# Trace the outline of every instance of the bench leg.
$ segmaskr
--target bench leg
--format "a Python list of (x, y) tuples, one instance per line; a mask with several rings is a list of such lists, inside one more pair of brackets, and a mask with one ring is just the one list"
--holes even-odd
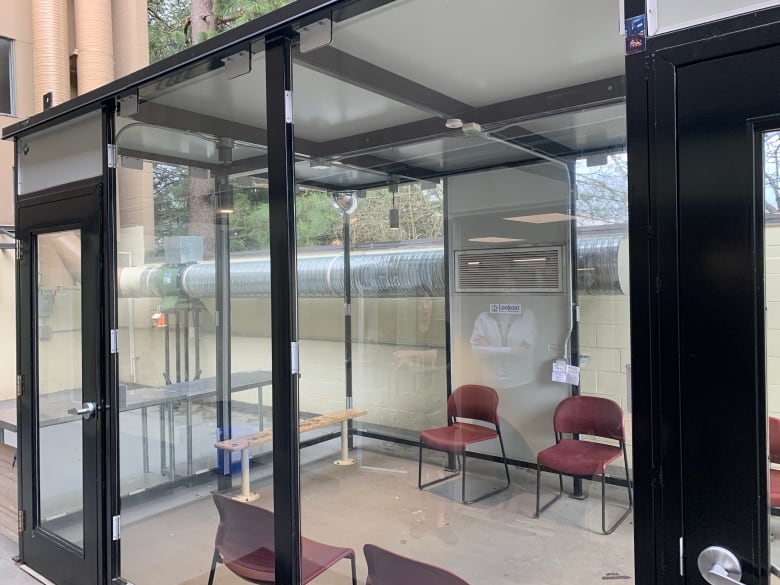
[(349, 437), (348, 426), (348, 421), (341, 421), (341, 459), (334, 461), (334, 464), (344, 466), (354, 465), (356, 461), (355, 459), (349, 457), (348, 448)]
[[(235, 499), (246, 502), (253, 501), (259, 498), (259, 494), (255, 492), (250, 492), (249, 453), (249, 449), (245, 449), (241, 451), (241, 494), (235, 497)], [(228, 458), (230, 457), (230, 453), (228, 453)]]

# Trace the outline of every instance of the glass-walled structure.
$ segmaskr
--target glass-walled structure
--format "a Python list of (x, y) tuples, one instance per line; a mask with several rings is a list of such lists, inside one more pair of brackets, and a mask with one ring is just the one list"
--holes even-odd
[[(649, 283), (643, 254), (657, 254), (652, 213), (630, 218), (625, 49), (613, 3), (521, 3), (505, 0), (483, 5), (424, 0), (320, 2), (302, 0), (199, 47), (7, 132), (16, 139), (20, 300), (19, 366), (20, 458), (22, 486), (21, 552), (25, 564), (61, 583), (103, 583), (120, 578), (137, 585), (251, 582), (383, 583), (382, 567), (394, 567), (416, 584), (445, 575), (459, 583), (538, 584), (611, 580), (645, 584), (633, 567), (648, 551), (633, 545), (650, 534), (672, 496), (658, 504), (658, 490), (691, 462), (676, 460), (662, 471), (649, 453), (696, 416), (667, 410), (679, 402), (631, 392), (632, 370), (660, 350), (649, 318), (632, 323), (664, 290), (661, 280)], [(767, 326), (768, 384), (774, 385), (771, 303)], [(771, 207), (767, 203), (766, 274), (772, 273)], [(766, 184), (770, 190), (778, 161), (767, 159)], [(551, 31), (566, 41), (540, 52)], [(675, 375), (653, 370), (640, 384)]]

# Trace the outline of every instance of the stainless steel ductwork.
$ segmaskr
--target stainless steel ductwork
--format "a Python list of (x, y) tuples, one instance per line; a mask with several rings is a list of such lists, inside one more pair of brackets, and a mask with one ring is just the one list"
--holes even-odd
[[(351, 277), (352, 291), (355, 296), (369, 298), (403, 298), (425, 296), (439, 297), (445, 295), (445, 268), (442, 247), (419, 250), (407, 250), (354, 253), (351, 257)], [(120, 296), (125, 297), (159, 297), (177, 294), (198, 299), (215, 297), (215, 271), (213, 263), (199, 263), (178, 267), (155, 265), (123, 268), (120, 277)], [(621, 235), (580, 238), (578, 244), (578, 285), (580, 294), (624, 294), (627, 289), (627, 239)], [(298, 294), (304, 298), (341, 298), (344, 292), (343, 258), (341, 254), (298, 256)], [(268, 259), (252, 260), (233, 259), (230, 268), (231, 298), (269, 297), (271, 288), (270, 263)]]

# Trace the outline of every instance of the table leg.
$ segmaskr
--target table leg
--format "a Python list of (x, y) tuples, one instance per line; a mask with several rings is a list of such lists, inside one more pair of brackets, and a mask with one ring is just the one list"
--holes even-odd
[(348, 452), (349, 442), (348, 421), (341, 421), (341, 459), (334, 461), (334, 464), (342, 466), (347, 466), (355, 464), (356, 460), (354, 458), (350, 458)]
[(263, 386), (259, 385), (257, 390), (258, 394), (258, 412), (259, 420), (258, 427), (259, 431), (264, 431), (263, 408)]
[(170, 469), (171, 481), (175, 480), (175, 432), (174, 409), (173, 401), (168, 403), (169, 418), (170, 454)]
[(193, 451), (192, 428), (192, 402), (188, 397), (187, 402), (187, 412), (186, 410), (187, 418), (186, 423), (187, 427), (186, 431), (187, 439), (187, 476), (191, 477), (193, 473)]
[(143, 467), (145, 473), (149, 473), (149, 457), (148, 418), (148, 414), (147, 407), (143, 407), (141, 410), (142, 436), (142, 445)]
[(159, 407), (160, 411), (160, 433), (159, 437), (160, 443), (160, 449), (161, 473), (164, 477), (168, 472), (167, 466), (166, 443), (165, 439), (166, 435), (165, 420), (165, 404), (161, 403)]
[[(247, 502), (255, 500), (259, 498), (259, 494), (250, 491), (249, 455), (249, 450), (248, 448), (241, 451), (241, 493), (234, 498), (236, 499)], [(226, 454), (229, 462), (231, 458), (231, 452), (227, 451)]]

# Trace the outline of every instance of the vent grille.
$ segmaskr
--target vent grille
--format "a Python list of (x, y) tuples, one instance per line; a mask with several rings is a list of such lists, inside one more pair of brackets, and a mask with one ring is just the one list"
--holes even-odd
[(501, 291), (506, 292), (538, 292), (559, 293), (563, 292), (563, 246), (548, 246), (544, 247), (529, 247), (506, 249), (487, 249), (455, 251), (456, 271), (456, 292), (460, 293)]

